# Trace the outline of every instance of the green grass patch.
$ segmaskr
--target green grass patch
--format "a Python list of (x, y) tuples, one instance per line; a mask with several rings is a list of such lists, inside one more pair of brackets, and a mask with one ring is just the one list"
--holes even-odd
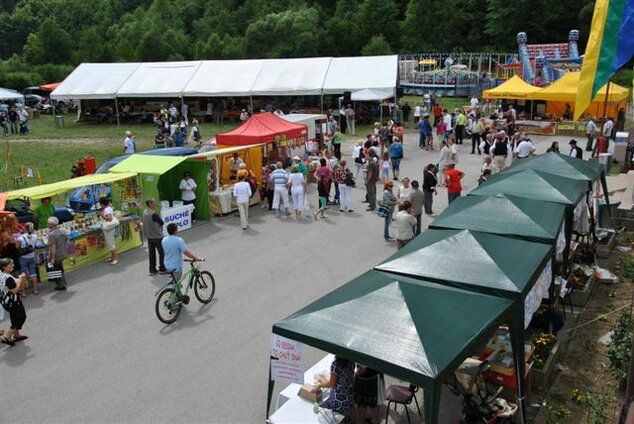
[[(437, 100), (443, 108), (446, 108), (449, 112), (456, 108), (460, 108), (469, 105), (469, 99), (462, 97), (439, 97)], [(423, 97), (421, 96), (407, 95), (400, 98), (400, 102), (402, 106), (406, 102), (413, 108), (416, 103), (423, 105)]]
[[(70, 178), (71, 167), (79, 160), (87, 156), (95, 156), (98, 166), (106, 160), (123, 154), (123, 142), (125, 130), (130, 130), (135, 134), (138, 151), (153, 149), (154, 143), (155, 127), (151, 124), (123, 124), (119, 127), (115, 124), (93, 124), (82, 122), (74, 123), (74, 115), (65, 115), (65, 128), (56, 128), (54, 117), (49, 114), (30, 120), (31, 135), (4, 137), (0, 162), (0, 190), (14, 190), (14, 177), (21, 175), (22, 169), (31, 168), (39, 173), (42, 183), (50, 183)], [(219, 132), (225, 132), (236, 127), (238, 123), (230, 123), (219, 126), (203, 122), (200, 129), (204, 140)], [(39, 184), (37, 178), (28, 178), (25, 187)], [(4, 168), (7, 162), (7, 151), (10, 151), (10, 160), (8, 168)]]

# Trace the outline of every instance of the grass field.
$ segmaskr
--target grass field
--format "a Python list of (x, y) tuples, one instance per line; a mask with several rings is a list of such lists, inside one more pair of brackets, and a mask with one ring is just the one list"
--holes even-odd
[[(153, 148), (154, 144), (155, 127), (150, 124), (141, 125), (137, 124), (117, 126), (116, 124), (102, 124), (74, 123), (74, 115), (65, 115), (65, 127), (61, 129), (55, 128), (54, 116), (44, 115), (30, 121), (31, 134), (26, 136), (14, 136), (4, 137), (0, 165), (0, 190), (9, 190), (14, 188), (14, 177), (21, 174), (21, 168), (31, 168), (39, 172), (42, 182), (49, 183), (69, 178), (71, 168), (76, 161), (87, 156), (95, 156), (98, 165), (110, 158), (123, 154), (123, 142), (125, 130), (134, 132), (137, 142), (137, 149), (141, 151)], [(212, 124), (202, 124), (201, 130), (204, 140), (219, 131), (223, 132), (233, 128), (238, 124), (232, 123), (219, 126)], [(37, 185), (37, 178), (27, 179), (27, 186)], [(10, 151), (10, 160), (7, 167), (7, 151)]]
[[(137, 149), (141, 151), (153, 148), (154, 144), (155, 127), (150, 124), (123, 124), (119, 127), (115, 124), (94, 124), (83, 122), (74, 122), (75, 115), (65, 115), (65, 128), (56, 128), (54, 117), (50, 115), (44, 115), (30, 120), (31, 134), (26, 136), (5, 136), (0, 163), (0, 190), (14, 190), (14, 177), (21, 175), (22, 169), (30, 168), (39, 173), (42, 183), (50, 183), (70, 178), (71, 168), (76, 161), (87, 156), (95, 156), (98, 165), (110, 158), (123, 154), (123, 142), (125, 130), (134, 132), (137, 142)], [(206, 139), (219, 132), (223, 132), (236, 128), (237, 122), (220, 125), (206, 123), (201, 124), (202, 139)], [(441, 98), (440, 102), (442, 106), (451, 109), (468, 103), (468, 99), (460, 98)], [(401, 103), (408, 102), (412, 109), (416, 103), (422, 103), (422, 96), (406, 96), (401, 99)], [(372, 130), (371, 126), (358, 125), (357, 130), (360, 139)], [(26, 180), (26, 186), (38, 185), (38, 181), (35, 177)]]

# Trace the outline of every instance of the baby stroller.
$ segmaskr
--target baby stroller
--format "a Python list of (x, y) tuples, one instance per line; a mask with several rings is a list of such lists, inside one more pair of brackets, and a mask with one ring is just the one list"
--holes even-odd
[(483, 377), (490, 367), (489, 361), (499, 352), (495, 351), (487, 360), (481, 361), (476, 359), (468, 358), (454, 373), (453, 381), (446, 383), (452, 393), (461, 398), (463, 414), (461, 422), (465, 424), (478, 423), (494, 424), (499, 423), (513, 423), (513, 418), (519, 407), (498, 396), (503, 389), (500, 385), (497, 389), (486, 383)]

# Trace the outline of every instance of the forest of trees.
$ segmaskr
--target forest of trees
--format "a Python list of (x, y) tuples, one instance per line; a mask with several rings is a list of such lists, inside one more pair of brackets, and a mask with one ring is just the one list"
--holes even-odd
[(580, 29), (582, 36), (580, 50), (585, 48), (594, 5), (591, 0), (253, 0), (0, 0), (0, 86), (15, 88), (61, 80), (80, 62), (255, 58), (364, 55), (376, 54), (474, 51), (513, 52), (517, 50), (515, 36), (518, 31), (527, 31), (530, 43), (547, 42), (566, 42), (569, 29)]

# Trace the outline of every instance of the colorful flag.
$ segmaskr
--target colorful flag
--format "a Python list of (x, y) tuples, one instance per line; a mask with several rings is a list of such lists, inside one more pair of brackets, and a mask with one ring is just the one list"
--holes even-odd
[(590, 105), (597, 92), (606, 84), (611, 76), (634, 56), (634, 0), (596, 0), (590, 34), (583, 61), (580, 78), (580, 82), (576, 100), (574, 119), (577, 120)]

